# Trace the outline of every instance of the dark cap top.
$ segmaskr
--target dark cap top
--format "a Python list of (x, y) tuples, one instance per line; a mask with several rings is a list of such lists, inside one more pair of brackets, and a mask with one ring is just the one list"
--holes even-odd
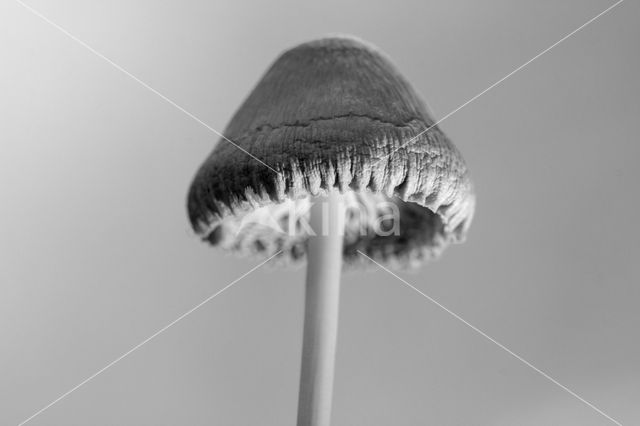
[[(344, 260), (354, 260), (359, 250), (379, 261), (405, 264), (436, 256), (448, 243), (462, 241), (473, 217), (474, 196), (466, 165), (460, 153), (437, 126), (413, 139), (434, 123), (421, 99), (388, 59), (375, 48), (354, 38), (334, 37), (305, 43), (283, 53), (262, 78), (229, 123), (225, 135), (237, 145), (221, 140), (195, 176), (188, 197), (189, 216), (194, 230), (211, 243), (231, 250), (269, 255), (281, 250), (292, 260), (304, 257), (307, 235), (303, 227), (285, 228), (293, 206), (303, 207), (311, 198), (335, 187), (346, 194), (348, 213), (344, 245)], [(394, 232), (388, 233), (391, 225), (387, 219), (386, 232), (378, 232), (373, 223), (391, 212), (399, 217)], [(278, 231), (276, 224), (285, 224), (284, 232)], [(258, 161), (236, 146), (252, 154)]]

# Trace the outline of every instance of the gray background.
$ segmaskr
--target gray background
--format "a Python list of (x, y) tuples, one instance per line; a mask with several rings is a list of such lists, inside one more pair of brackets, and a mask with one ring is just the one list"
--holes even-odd
[[(11, 0), (0, 4), (0, 200), (0, 425), (18, 423), (258, 263), (254, 260), (233, 258), (200, 243), (191, 232), (185, 216), (185, 192), (196, 169), (218, 140), (215, 135)], [(441, 124), (467, 158), (476, 182), (479, 203), (467, 244), (450, 248), (441, 260), (403, 277), (626, 425), (640, 424), (639, 262), (638, 155), (640, 4), (629, 0)], [(443, 116), (610, 5), (610, 1), (398, 1), (380, 2), (32, 1), (28, 3), (220, 131), (269, 64), (283, 48), (331, 32), (354, 33), (382, 47), (424, 96), (438, 117)], [(611, 425), (609, 421), (382, 271), (344, 275), (332, 425)], [(248, 277), (33, 420), (34, 425), (294, 425), (296, 414), (304, 270), (264, 268)]]

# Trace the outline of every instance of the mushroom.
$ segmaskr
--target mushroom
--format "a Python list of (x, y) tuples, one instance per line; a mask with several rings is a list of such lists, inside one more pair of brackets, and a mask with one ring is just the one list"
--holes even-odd
[(449, 243), (463, 241), (473, 215), (475, 198), (466, 165), (460, 153), (436, 125), (422, 100), (385, 55), (369, 44), (351, 37), (329, 37), (302, 44), (283, 53), (265, 74), (233, 117), (224, 133), (232, 143), (220, 142), (197, 172), (188, 194), (188, 212), (193, 229), (206, 241), (229, 251), (266, 257), (282, 252), (280, 257), (293, 264), (307, 258), (305, 311), (298, 419), (298, 426), (325, 426), (329, 424), (338, 316), (339, 283), (342, 263), (349, 265), (362, 262), (367, 257), (395, 268), (414, 266), (438, 256)]

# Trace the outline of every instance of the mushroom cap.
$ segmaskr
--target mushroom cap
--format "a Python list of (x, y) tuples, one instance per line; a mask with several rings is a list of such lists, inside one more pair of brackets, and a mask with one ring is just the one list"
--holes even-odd
[[(308, 234), (303, 227), (295, 226), (284, 232), (282, 225), (303, 218), (311, 199), (336, 188), (346, 195), (347, 216), (344, 244), (344, 260), (353, 264), (361, 251), (377, 261), (394, 266), (414, 265), (438, 255), (450, 242), (463, 242), (473, 215), (475, 199), (467, 168), (460, 153), (434, 122), (422, 100), (385, 55), (370, 45), (352, 37), (330, 37), (302, 44), (283, 53), (268, 70), (235, 114), (224, 133), (234, 144), (221, 140), (196, 174), (188, 195), (188, 212), (193, 229), (206, 241), (235, 252), (268, 256), (282, 250), (291, 261), (304, 258)], [(379, 231), (373, 224), (384, 222), (384, 214), (397, 216), (393, 233)], [(263, 162), (258, 161), (237, 147), (242, 148)]]

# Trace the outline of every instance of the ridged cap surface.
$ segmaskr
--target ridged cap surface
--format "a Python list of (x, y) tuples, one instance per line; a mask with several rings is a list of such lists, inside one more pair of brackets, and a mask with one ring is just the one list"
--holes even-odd
[(221, 140), (196, 174), (188, 195), (188, 212), (194, 230), (210, 242), (231, 250), (269, 255), (281, 249), (292, 259), (304, 257), (306, 235), (284, 235), (266, 230), (238, 230), (238, 222), (249, 213), (266, 206), (275, 206), (288, 200), (299, 200), (322, 194), (332, 188), (355, 193), (358, 199), (391, 200), (400, 212), (400, 234), (391, 236), (363, 235), (345, 241), (344, 255), (347, 261), (356, 258), (358, 249), (379, 261), (404, 264), (434, 257), (449, 243), (463, 241), (472, 218), (474, 209), (474, 194), (466, 165), (460, 153), (437, 126), (408, 143), (412, 139), (434, 123), (421, 99), (388, 59), (372, 46), (353, 38), (335, 37), (305, 43), (283, 53), (265, 74), (233, 117), (224, 134), (235, 143), (277, 171), (273, 171), (227, 141)]

